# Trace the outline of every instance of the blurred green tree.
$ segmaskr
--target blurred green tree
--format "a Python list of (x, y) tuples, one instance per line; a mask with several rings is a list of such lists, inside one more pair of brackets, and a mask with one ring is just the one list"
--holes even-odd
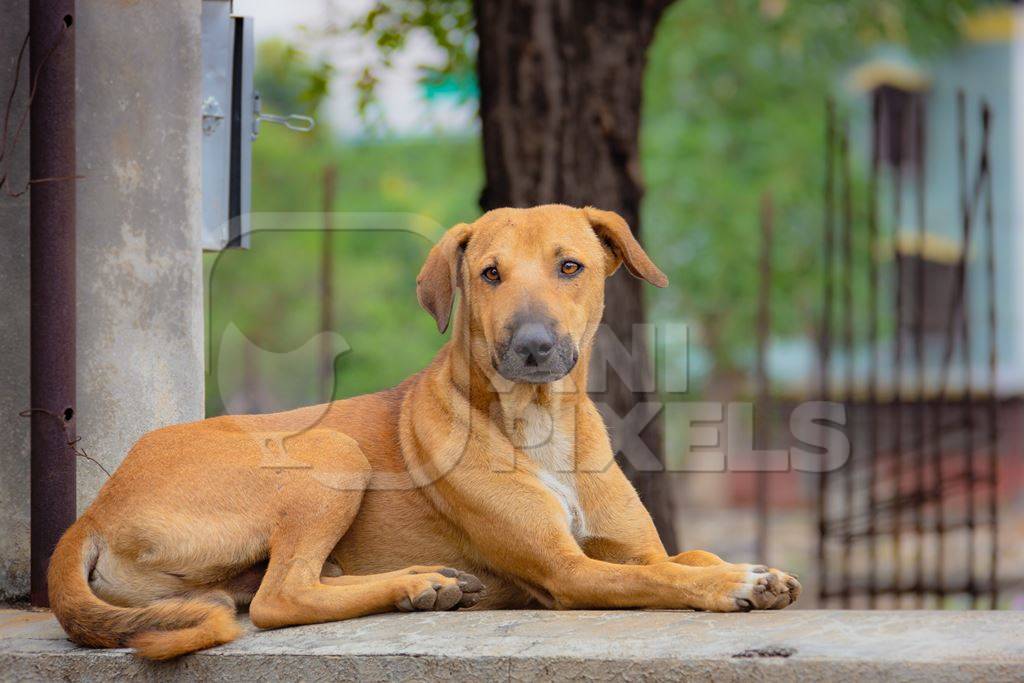
[[(644, 231), (659, 261), (666, 261), (675, 285), (658, 302), (661, 317), (687, 316), (697, 323), (712, 359), (712, 377), (734, 375), (745, 352), (749, 355), (757, 297), (757, 203), (762, 192), (772, 192), (781, 206), (777, 295), (795, 299), (787, 315), (777, 316), (781, 332), (794, 332), (800, 312), (815, 308), (807, 277), (817, 256), (809, 237), (820, 214), (814, 189), (820, 185), (821, 109), (840, 67), (874, 43), (897, 40), (921, 49), (949, 43), (967, 0), (848, 0), (844, 2), (789, 2), (785, 0), (688, 0), (677, 3), (664, 27), (658, 24), (672, 0), (580, 0), (554, 4), (542, 0), (390, 0), (378, 2), (354, 27), (377, 40), (384, 69), (414, 31), (432, 35), (446, 59), (440, 71), (465, 71), (476, 52), (486, 180), (480, 199), (482, 209), (552, 202), (599, 206), (620, 212), (639, 236), (644, 167), (658, 196), (643, 203), (649, 212), (645, 224), (663, 227)], [(638, 325), (646, 321), (642, 284), (620, 273), (608, 284), (605, 323), (628, 348)], [(621, 463), (647, 504), (668, 546), (675, 546), (667, 478), (632, 469), (628, 457)], [(642, 399), (612, 373), (607, 391), (594, 398), (618, 415), (626, 415)], [(664, 463), (663, 424), (657, 417), (640, 432), (646, 447)], [(377, 77), (372, 67), (363, 75), (364, 98), (370, 102)], [(644, 154), (640, 154), (641, 103), (647, 99)], [(656, 30), (660, 33), (652, 56), (647, 54)], [(473, 26), (477, 40), (464, 40)]]
[[(210, 343), (206, 406), (208, 416), (230, 412), (262, 412), (323, 402), (317, 377), (309, 376), (315, 359), (291, 356), (320, 331), (319, 267), (323, 245), (324, 211), (334, 212), (331, 251), (334, 258), (334, 328), (350, 348), (336, 359), (334, 397), (342, 398), (372, 392), (395, 384), (424, 367), (443, 342), (431, 320), (416, 304), (415, 277), (431, 243), (424, 235), (436, 238), (445, 227), (476, 212), (475, 193), (481, 182), (479, 141), (473, 136), (438, 138), (341, 140), (323, 116), (310, 134), (297, 134), (277, 126), (264, 125), (253, 147), (252, 248), (207, 254), (204, 260), (208, 275), (207, 334)], [(255, 80), (269, 110), (315, 114), (322, 100), (311, 87), (327, 69), (281, 41), (260, 43)], [(333, 205), (325, 206), (323, 175), (329, 165), (339, 169)]]
[(261, 42), (258, 46), (256, 60), (257, 68), (254, 78), (255, 89), (260, 93), (264, 108), (275, 113), (311, 113), (316, 112), (327, 93), (329, 84), (335, 72), (334, 66), (324, 59), (311, 60), (309, 55), (287, 41), (275, 38)]
[[(554, 203), (593, 205), (620, 213), (639, 237), (639, 211), (644, 189), (640, 178), (639, 135), (645, 55), (661, 14), (672, 0), (571, 0), (556, 5), (546, 0), (381, 0), (353, 27), (372, 37), (380, 48), (380, 68), (385, 68), (413, 32), (426, 33), (442, 48), (443, 62), (435, 71), (459, 73), (475, 63), (480, 97), (485, 179), (480, 198), (481, 209)], [(675, 550), (674, 516), (667, 478), (649, 468), (651, 456), (664, 463), (663, 417), (658, 415), (644, 425), (625, 420), (624, 428), (638, 432), (642, 443), (611, 433), (620, 463), (638, 491), (670, 552)], [(653, 366), (646, 338), (643, 284), (621, 271), (611, 279), (606, 291), (605, 326), (625, 347), (634, 349), (634, 362), (643, 367)], [(605, 411), (624, 418), (638, 403), (655, 398), (629, 386), (629, 378), (607, 373), (606, 390), (592, 396)], [(378, 78), (373, 68), (366, 70), (362, 84), (368, 103)], [(650, 453), (626, 452), (622, 444), (632, 443)]]
[[(424, 81), (447, 86), (478, 78), (483, 139), (482, 207), (560, 202), (597, 205), (621, 212), (639, 233), (642, 202), (648, 245), (674, 281), (671, 289), (651, 294), (657, 318), (694, 321), (711, 359), (713, 377), (740, 372), (750, 350), (756, 303), (757, 200), (770, 191), (777, 206), (776, 302), (775, 333), (789, 335), (806, 331), (817, 288), (809, 284), (816, 275), (823, 103), (843, 68), (877, 42), (898, 42), (926, 52), (952, 43), (962, 14), (975, 3), (964, 0), (848, 0), (844, 2), (799, 2), (783, 0), (683, 0), (664, 15), (671, 0), (623, 2), (575, 0), (555, 6), (541, 0), (381, 0), (353, 25), (333, 30), (361, 32), (376, 41), (379, 60), (362, 71), (360, 109), (371, 119), (378, 79), (415, 32), (429, 36), (441, 49), (441, 62), (424, 66)], [(350, 179), (342, 164), (342, 203), (376, 210), (403, 204), (416, 213), (443, 202), (434, 215), (444, 225), (474, 214), (464, 192), (482, 180), (476, 145), (467, 142), (340, 146), (322, 139), (298, 162), (282, 141), (273, 160), (262, 137), (256, 155), (265, 154), (254, 194), (258, 208), (317, 208), (314, 165), (346, 156), (360, 171)], [(329, 65), (310, 63), (286, 46), (269, 46), (261, 56), (267, 96), (277, 107), (323, 95), (330, 83)], [(645, 320), (641, 283), (620, 274), (609, 285), (606, 321), (624, 344), (630, 346), (635, 324)], [(674, 539), (666, 477), (630, 472), (670, 548)], [(619, 415), (626, 415), (639, 398), (612, 376), (610, 391), (598, 398)], [(662, 421), (655, 420), (641, 433), (650, 451), (662, 456)], [(460, 157), (461, 166), (434, 167), (418, 155)], [(372, 264), (383, 273), (393, 266), (384, 259)], [(652, 191), (644, 200), (643, 170)], [(452, 167), (465, 170), (459, 178), (448, 178)], [(423, 348), (431, 352), (437, 342), (425, 341)]]

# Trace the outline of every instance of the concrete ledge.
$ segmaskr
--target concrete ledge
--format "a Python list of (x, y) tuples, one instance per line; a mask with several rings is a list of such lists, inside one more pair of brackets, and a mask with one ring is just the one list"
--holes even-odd
[(525, 611), (389, 614), (337, 623), (250, 633), (232, 644), (161, 665), (141, 661), (125, 650), (89, 650), (72, 646), (48, 613), (0, 610), (0, 680), (106, 680), (117, 679), (154, 680), (417, 680), (442, 678), (448, 680), (578, 679), (597, 680), (821, 680), (840, 679), (1020, 681), (1024, 676), (1024, 612), (878, 612), (790, 611), (741, 614), (712, 614), (685, 612), (571, 612)]

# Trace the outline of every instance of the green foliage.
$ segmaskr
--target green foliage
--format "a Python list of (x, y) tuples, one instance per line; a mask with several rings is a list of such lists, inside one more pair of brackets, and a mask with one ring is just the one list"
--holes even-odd
[[(402, 51), (412, 37), (422, 35), (429, 38), (442, 52), (441, 63), (421, 65), (424, 81), (430, 83), (444, 82), (450, 76), (456, 81), (475, 81), (475, 59), (476, 47), (471, 0), (387, 0), (377, 2), (361, 17), (348, 28), (372, 39), (378, 48), (377, 60), (365, 68), (358, 82), (359, 92), (358, 108), (361, 116), (370, 118), (372, 106), (376, 103), (375, 94), (381, 71), (390, 67), (395, 56)], [(464, 86), (461, 92), (475, 92), (475, 86)]]
[[(758, 214), (763, 195), (770, 195), (775, 208), (776, 249), (774, 254), (773, 333), (783, 336), (809, 336), (820, 304), (819, 283), (824, 101), (836, 88), (846, 68), (879, 43), (898, 43), (921, 55), (943, 49), (957, 41), (959, 24), (967, 10), (981, 3), (970, 0), (845, 0), (841, 2), (782, 0), (680, 0), (665, 14), (651, 52), (645, 87), (642, 159), (648, 183), (644, 232), (646, 241), (669, 271), (675, 286), (654, 296), (653, 318), (696, 323), (696, 343), (704, 349), (711, 369), (729, 374), (749, 365), (756, 317), (759, 237)], [(431, 36), (446, 57), (440, 73), (471, 71), (476, 44), (464, 38), (472, 28), (472, 9), (468, 1), (395, 0), (377, 2), (354, 27), (375, 40), (380, 50), (380, 61), (363, 76), (364, 107), (369, 105), (379, 74), (417, 31)], [(855, 250), (868, 249), (863, 234), (855, 235)], [(858, 200), (856, 212), (863, 213), (863, 202)]]
[[(838, 87), (844, 70), (878, 42), (903, 42), (919, 53), (942, 49), (956, 40), (956, 26), (969, 3), (965, 0), (849, 0), (842, 2), (767, 0), (682, 0), (666, 12), (651, 52), (645, 87), (642, 158), (648, 189), (644, 207), (644, 238), (650, 251), (672, 279), (672, 288), (653, 294), (653, 319), (695, 323), (694, 342), (706, 353), (713, 372), (744, 371), (752, 356), (758, 286), (759, 204), (765, 193), (774, 198), (776, 235), (773, 333), (781, 337), (809, 336), (820, 304), (819, 282), (824, 99)], [(242, 352), (217, 346), (230, 322), (264, 349), (281, 353), (300, 347), (319, 331), (318, 273), (321, 244), (323, 167), (338, 166), (335, 230), (334, 244), (336, 328), (353, 349), (339, 359), (337, 397), (365, 393), (393, 384), (424, 366), (442, 341), (428, 316), (415, 306), (414, 279), (429, 243), (408, 229), (432, 231), (475, 216), (482, 173), (478, 140), (459, 138), (352, 143), (336, 141), (325, 124), (306, 136), (266, 126), (255, 146), (253, 195), (256, 227), (274, 228), (254, 235), (252, 249), (207, 256), (212, 275), (209, 338), (213, 341), (207, 409), (213, 414), (224, 409), (217, 384), (218, 364)], [(424, 66), (424, 79), (437, 89), (464, 89), (473, 72), (472, 12), (469, 0), (396, 0), (377, 3), (354, 27), (379, 45), (378, 61), (363, 74), (363, 108), (371, 107), (374, 83), (415, 32), (427, 35), (443, 48), (443, 63)], [(329, 86), (330, 66), (313, 62), (291, 46), (274, 42), (260, 46), (257, 82), (270, 110), (291, 111), (314, 108)], [(257, 373), (278, 398), (274, 406), (307, 404), (320, 398), (309, 378), (274, 366), (273, 354), (259, 356)], [(857, 235), (858, 249), (866, 249), (862, 233)]]
[(265, 110), (275, 113), (315, 113), (328, 91), (328, 86), (335, 73), (334, 67), (325, 60), (311, 61), (307, 55), (296, 47), (279, 39), (270, 39), (259, 44), (257, 51), (257, 62), (259, 66), (254, 77), (256, 91), (260, 92)]
[[(477, 215), (476, 197), (482, 176), (478, 141), (472, 139), (402, 140), (362, 144), (333, 141), (327, 133), (316, 139), (266, 125), (254, 145), (253, 234), (251, 248), (206, 255), (209, 278), (208, 337), (211, 343), (207, 398), (207, 414), (223, 413), (232, 393), (249, 394), (245, 410), (265, 410), (306, 405), (322, 401), (315, 372), (316, 352), (289, 356), (320, 332), (320, 258), (323, 241), (323, 168), (337, 166), (336, 196), (333, 209), (334, 329), (351, 349), (338, 356), (335, 397), (358, 395), (391, 386), (424, 367), (443, 342), (431, 318), (417, 306), (414, 281), (432, 240), (446, 227)], [(228, 369), (246, 374), (246, 383), (221, 387), (218, 382)], [(229, 332), (232, 324), (252, 341), (251, 355)]]

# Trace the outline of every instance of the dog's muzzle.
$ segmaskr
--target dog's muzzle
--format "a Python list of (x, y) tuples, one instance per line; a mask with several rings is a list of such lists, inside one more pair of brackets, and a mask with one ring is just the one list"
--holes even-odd
[(571, 371), (578, 359), (578, 352), (571, 338), (566, 335), (557, 336), (550, 325), (538, 322), (527, 322), (517, 327), (508, 341), (500, 351), (495, 366), (497, 370), (505, 379), (522, 383), (541, 384), (551, 382), (563, 377)]

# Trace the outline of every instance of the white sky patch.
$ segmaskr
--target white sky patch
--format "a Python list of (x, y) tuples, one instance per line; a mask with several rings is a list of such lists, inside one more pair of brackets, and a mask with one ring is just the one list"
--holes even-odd
[[(329, 96), (319, 112), (321, 119), (326, 118), (341, 135), (348, 137), (364, 134), (364, 125), (357, 113), (358, 92), (355, 85), (362, 73), (364, 66), (373, 61), (377, 49), (372, 41), (354, 33), (346, 33), (344, 29), (373, 5), (373, 0), (305, 0), (301, 2), (283, 2), (279, 0), (234, 0), (234, 13), (253, 17), (256, 44), (271, 37), (289, 41), (315, 58), (325, 55), (336, 69)], [(442, 63), (442, 52), (426, 35), (414, 35), (391, 69), (383, 72), (377, 90), (381, 116), (387, 128), (384, 132), (402, 136), (419, 136), (439, 134), (464, 134), (477, 128), (475, 103), (460, 103), (448, 100), (427, 101), (419, 84), (420, 65)], [(322, 29), (332, 24), (339, 28), (339, 35), (327, 40), (317, 37)]]

